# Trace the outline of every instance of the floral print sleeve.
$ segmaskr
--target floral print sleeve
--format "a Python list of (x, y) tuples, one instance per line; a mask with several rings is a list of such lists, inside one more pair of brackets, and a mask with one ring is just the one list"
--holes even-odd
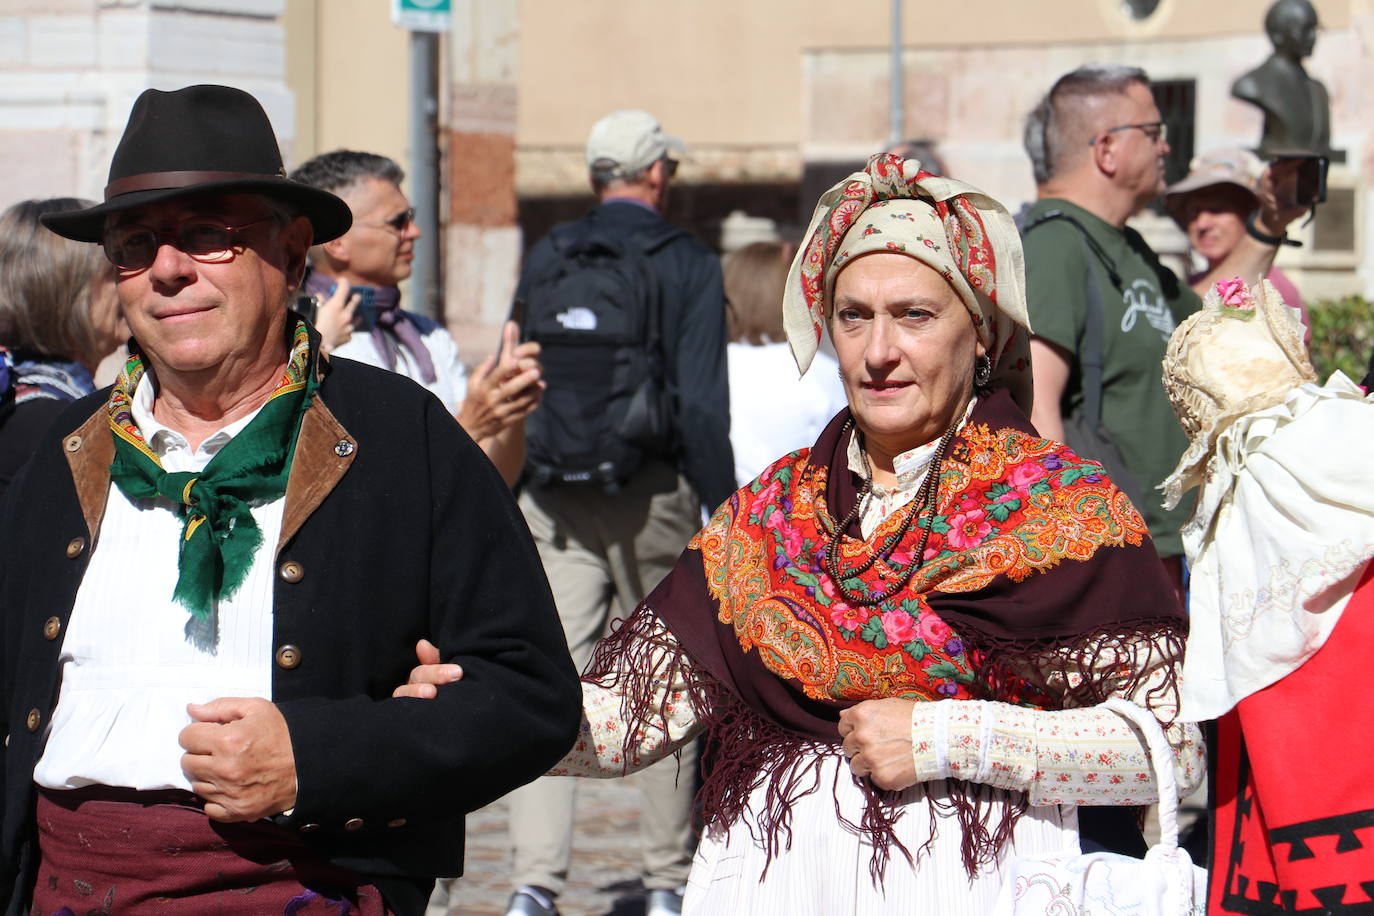
[[(949, 700), (916, 704), (912, 717), (913, 758), (919, 782), (951, 777), (1027, 792), (1031, 805), (1144, 805), (1159, 801), (1144, 739), (1123, 717), (1103, 707), (1037, 710), (1000, 702)], [(1178, 660), (1150, 657), (1148, 672), (1128, 699), (1151, 710), (1163, 722), (1171, 722), (1164, 730), (1172, 748), (1180, 798), (1192, 793), (1202, 781), (1205, 765), (1203, 745), (1198, 725), (1174, 721), (1176, 707), (1158, 697), (1169, 666)]]
[[(688, 680), (691, 674), (685, 654), (666, 628), (658, 627), (650, 645), (640, 647), (649, 653), (650, 669), (660, 674), (654, 679), (651, 703), (635, 705), (644, 711), (642, 716), (631, 719), (624, 714), (624, 698), (619, 690), (588, 680), (583, 680), (583, 716), (578, 737), (573, 747), (548, 774), (604, 778), (616, 778), (641, 769), (669, 755), (694, 738), (703, 730), (688, 696)], [(642, 657), (639, 652), (631, 652), (628, 657)]]

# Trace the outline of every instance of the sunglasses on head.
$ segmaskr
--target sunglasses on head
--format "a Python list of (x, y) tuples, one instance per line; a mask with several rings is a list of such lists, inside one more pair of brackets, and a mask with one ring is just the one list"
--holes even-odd
[(169, 244), (198, 262), (209, 263), (231, 260), (236, 253), (237, 234), (247, 227), (270, 220), (272, 216), (266, 216), (235, 226), (229, 226), (216, 219), (197, 218), (185, 221), (169, 231), (156, 231), (148, 227), (136, 224), (119, 225), (107, 230), (102, 240), (102, 248), (108, 260), (121, 270), (132, 271), (143, 270), (152, 265), (162, 244)]

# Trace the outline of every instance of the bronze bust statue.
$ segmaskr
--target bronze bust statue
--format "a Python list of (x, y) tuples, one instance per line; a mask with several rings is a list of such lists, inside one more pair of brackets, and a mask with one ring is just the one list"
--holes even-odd
[(1276, 0), (1266, 13), (1265, 28), (1275, 51), (1263, 64), (1236, 80), (1231, 90), (1232, 96), (1258, 106), (1266, 115), (1258, 153), (1266, 157), (1287, 153), (1330, 154), (1330, 114), (1328, 93), (1322, 83), (1306, 74), (1302, 61), (1313, 52), (1318, 24), (1317, 15), (1309, 0)]

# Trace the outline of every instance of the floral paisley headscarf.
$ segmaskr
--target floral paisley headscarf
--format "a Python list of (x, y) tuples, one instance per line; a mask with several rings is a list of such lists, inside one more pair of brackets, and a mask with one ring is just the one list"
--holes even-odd
[(1023, 250), (1013, 219), (1002, 204), (966, 183), (925, 172), (916, 161), (881, 153), (871, 158), (865, 170), (851, 174), (820, 197), (802, 246), (791, 265), (783, 300), (784, 326), (799, 369), (804, 374), (813, 359), (830, 306), (836, 278), (845, 266), (861, 255), (884, 251), (906, 254), (937, 270), (957, 293), (972, 317), (975, 330), (993, 366), (990, 388), (1005, 387), (1026, 414), (1031, 410), (1030, 329), (1026, 305)]

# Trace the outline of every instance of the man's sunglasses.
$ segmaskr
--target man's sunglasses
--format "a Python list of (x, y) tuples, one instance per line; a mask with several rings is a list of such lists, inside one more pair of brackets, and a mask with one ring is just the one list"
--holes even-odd
[(398, 233), (404, 233), (415, 220), (416, 212), (415, 208), (411, 207), (392, 218), (376, 222), (356, 222), (355, 225), (367, 226), (377, 228), (389, 228)]
[(1131, 130), (1141, 130), (1151, 142), (1156, 144), (1167, 141), (1167, 124), (1161, 121), (1151, 122), (1124, 125), (1108, 129), (1095, 136), (1090, 140), (1089, 145), (1095, 145), (1104, 135)]
[(138, 271), (151, 267), (162, 244), (167, 243), (199, 262), (210, 263), (231, 260), (236, 253), (237, 234), (247, 227), (270, 220), (272, 216), (265, 216), (233, 227), (219, 221), (206, 219), (193, 219), (182, 223), (170, 231), (156, 231), (145, 226), (134, 224), (120, 225), (107, 230), (102, 240), (102, 247), (108, 260), (121, 270)]

